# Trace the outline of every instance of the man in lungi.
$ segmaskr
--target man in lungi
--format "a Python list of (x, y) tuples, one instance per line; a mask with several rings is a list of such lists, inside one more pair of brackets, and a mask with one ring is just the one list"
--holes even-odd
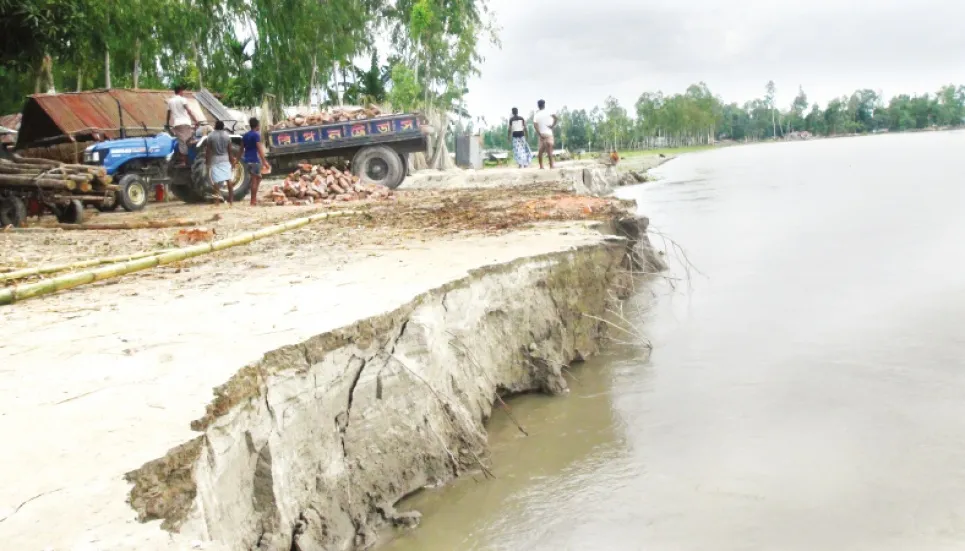
[(225, 129), (224, 122), (219, 120), (215, 125), (215, 130), (207, 137), (206, 146), (206, 159), (210, 175), (210, 179), (213, 184), (215, 197), (220, 198), (223, 187), (227, 183), (227, 200), (229, 204), (233, 204), (234, 186), (233, 169), (237, 162), (231, 151), (231, 137)]

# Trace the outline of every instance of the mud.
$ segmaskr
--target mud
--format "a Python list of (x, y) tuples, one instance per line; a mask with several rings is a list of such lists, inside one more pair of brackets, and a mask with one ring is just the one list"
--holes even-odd
[(134, 484), (130, 499), (143, 520), (163, 519), (163, 527), (207, 536), (231, 549), (300, 550), (363, 548), (376, 541), (378, 530), (389, 525), (417, 523), (417, 516), (395, 514), (394, 503), (422, 487), (442, 484), (462, 474), (488, 469), (485, 426), (497, 394), (536, 391), (560, 394), (568, 389), (561, 368), (598, 352), (607, 326), (590, 315), (604, 313), (608, 302), (625, 297), (629, 288), (628, 241), (614, 240), (609, 243), (478, 270), (464, 279), (425, 294), (398, 310), (271, 352), (218, 388), (205, 416), (192, 425), (204, 435), (127, 475)]
[[(628, 291), (633, 272), (658, 270), (661, 263), (646, 239), (646, 220), (631, 218), (634, 203), (575, 194), (558, 181), (536, 185), (477, 189), (425, 189), (400, 192), (395, 201), (351, 204), (353, 212), (297, 231), (172, 266), (0, 309), (6, 337), (0, 348), (7, 360), (0, 374), (0, 429), (11, 436), (11, 455), (18, 463), (0, 477), (0, 538), (17, 548), (178, 550), (198, 545), (207, 550), (359, 549), (370, 545), (383, 527), (416, 525), (419, 515), (396, 512), (395, 503), (416, 490), (489, 469), (485, 425), (497, 395), (527, 392), (565, 393), (564, 366), (597, 353), (608, 327), (596, 318)], [(120, 254), (170, 246), (176, 229), (90, 232), (9, 232), (0, 234), (6, 267)], [(213, 226), (220, 237), (332, 207), (198, 207), (159, 205), (139, 217), (209, 217), (213, 211), (224, 214)], [(62, 518), (55, 531), (46, 528), (50, 518)]]

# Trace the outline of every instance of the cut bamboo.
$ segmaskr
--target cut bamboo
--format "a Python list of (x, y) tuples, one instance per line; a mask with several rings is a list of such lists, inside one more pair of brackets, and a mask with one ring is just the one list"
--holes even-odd
[(27, 175), (38, 175), (46, 173), (47, 174), (58, 172), (57, 169), (45, 170), (44, 167), (27, 167), (19, 165), (7, 164), (2, 164), (0, 167), (0, 174)]
[(60, 166), (63, 164), (58, 161), (51, 160), (47, 159), (33, 158), (23, 157), (19, 155), (15, 154), (13, 157), (15, 163), (24, 164), (30, 164), (48, 166)]
[[(134, 254), (100, 258), (69, 263), (55, 264), (0, 273), (0, 281), (9, 281), (42, 275), (86, 268), (121, 262), (126, 262), (177, 250), (178, 249), (164, 249), (162, 250), (142, 252)], [(30, 229), (59, 230), (62, 228), (32, 228)]]
[(329, 217), (355, 214), (354, 210), (332, 213), (322, 213), (266, 227), (256, 231), (209, 243), (205, 243), (125, 262), (117, 263), (101, 268), (63, 275), (45, 281), (0, 289), (0, 305), (6, 305), (24, 300), (139, 271), (182, 261), (191, 258), (245, 244), (271, 236), (302, 227)]
[(72, 190), (76, 188), (77, 183), (71, 180), (48, 178), (40, 178), (29, 176), (4, 174), (0, 176), (0, 185), (14, 187), (56, 189), (63, 189)]
[(68, 194), (63, 195), (57, 195), (52, 198), (53, 202), (58, 203), (66, 203), (72, 200), (78, 200), (84, 202), (96, 203), (108, 200), (108, 195), (90, 195)]

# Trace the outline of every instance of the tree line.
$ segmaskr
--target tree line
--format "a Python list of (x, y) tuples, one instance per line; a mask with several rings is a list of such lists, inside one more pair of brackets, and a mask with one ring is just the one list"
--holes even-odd
[[(692, 85), (684, 92), (672, 95), (648, 92), (639, 96), (631, 113), (612, 97), (607, 98), (601, 108), (572, 110), (564, 107), (557, 112), (560, 120), (555, 132), (556, 144), (572, 151), (581, 150), (638, 149), (701, 145), (723, 140), (744, 142), (797, 137), (805, 132), (818, 136), (828, 136), (960, 126), (965, 122), (965, 86), (947, 85), (934, 94), (896, 96), (887, 101), (879, 92), (869, 89), (857, 90), (853, 94), (833, 99), (823, 108), (817, 103), (811, 104), (802, 88), (789, 106), (782, 108), (775, 103), (776, 84), (768, 82), (763, 97), (740, 104), (724, 102), (703, 83)], [(504, 120), (484, 133), (485, 147), (495, 149), (509, 149), (508, 120)]]
[[(477, 70), (476, 42), (493, 38), (484, 0), (101, 0), (0, 0), (0, 113), (18, 112), (25, 95), (53, 90), (62, 92), (115, 87), (166, 89), (177, 83), (196, 89), (203, 86), (223, 95), (226, 104), (244, 107), (259, 105), (267, 94), (283, 105), (307, 103), (313, 89), (324, 92), (323, 102), (342, 101), (385, 100), (394, 68), (400, 77), (410, 76), (418, 91), (415, 98), (423, 105), (438, 95), (461, 96), (464, 86), (456, 85)], [(373, 38), (384, 33), (393, 39), (388, 65), (379, 65)], [(372, 66), (356, 67), (355, 61), (372, 58)]]
[[(164, 89), (180, 83), (190, 89), (209, 88), (229, 106), (250, 107), (267, 103), (278, 116), (286, 105), (389, 103), (397, 109), (422, 111), (438, 130), (431, 140), (426, 162), (437, 168), (450, 162), (446, 151), (447, 113), (465, 115), (464, 98), (469, 77), (480, 73), (478, 47), (483, 42), (498, 43), (487, 0), (124, 0), (0, 0), (0, 114), (19, 112), (26, 94), (118, 87)], [(391, 49), (383, 65), (374, 46), (374, 36), (388, 36)]]

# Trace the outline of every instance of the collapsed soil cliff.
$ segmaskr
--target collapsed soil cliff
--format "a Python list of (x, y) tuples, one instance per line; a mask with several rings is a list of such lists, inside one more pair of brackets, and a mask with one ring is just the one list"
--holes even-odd
[(394, 503), (424, 486), (441, 484), (464, 473), (488, 469), (485, 426), (497, 395), (533, 391), (559, 393), (567, 390), (562, 367), (597, 353), (608, 328), (600, 319), (610, 302), (625, 298), (631, 287), (632, 269), (655, 272), (662, 264), (646, 240), (646, 219), (617, 221), (605, 230), (618, 235), (599, 244), (480, 269), (465, 278), (418, 297), (398, 310), (266, 354), (260, 362), (246, 367), (216, 391), (205, 415), (191, 426), (201, 435), (127, 475), (133, 486), (129, 499), (142, 521), (161, 520), (163, 528), (233, 549), (320, 551), (364, 548), (375, 541), (377, 530), (389, 525), (417, 523), (417, 517), (395, 513)]

